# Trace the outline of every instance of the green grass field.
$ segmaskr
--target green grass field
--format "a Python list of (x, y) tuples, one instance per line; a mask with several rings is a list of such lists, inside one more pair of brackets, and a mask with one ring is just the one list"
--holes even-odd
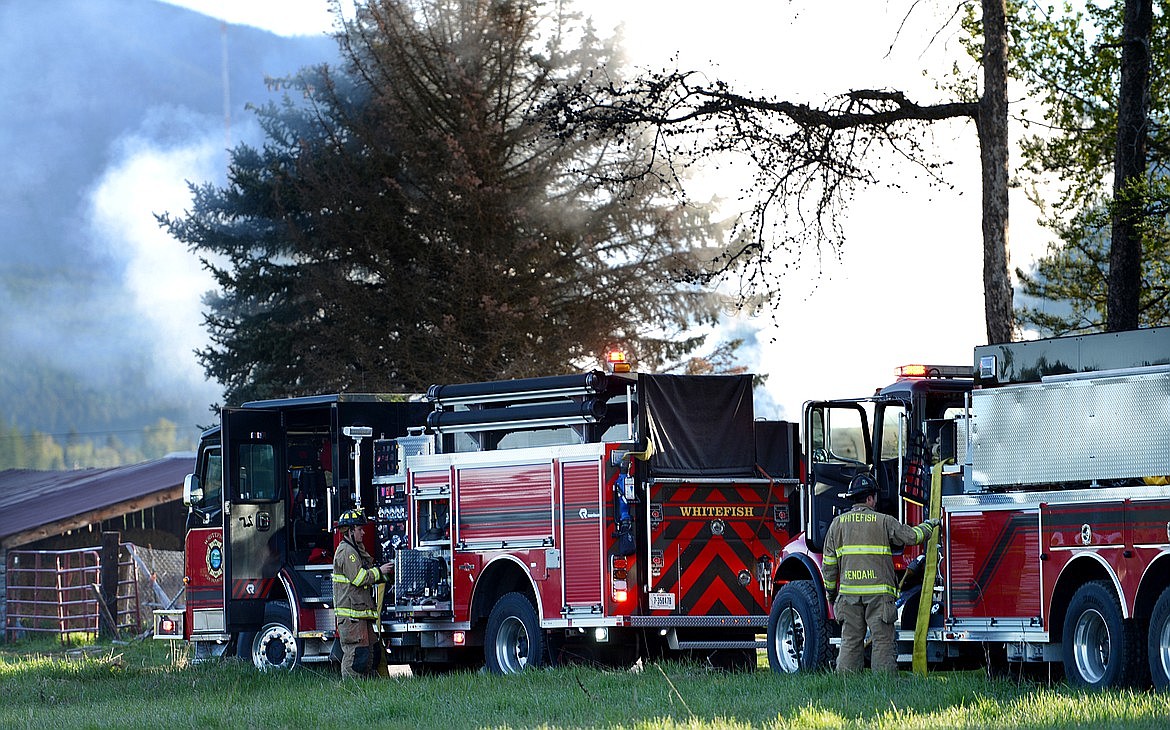
[(335, 670), (302, 667), (293, 673), (265, 675), (238, 661), (228, 661), (189, 666), (184, 652), (167, 643), (148, 640), (69, 651), (52, 644), (0, 644), (0, 727), (43, 728), (130, 727), (261, 727), (526, 728), (886, 728), (893, 730), (933, 727), (960, 728), (1170, 728), (1170, 695), (1127, 691), (1087, 694), (1063, 686), (987, 679), (981, 672), (937, 672), (927, 677), (819, 674), (783, 678), (764, 669), (736, 674), (671, 663), (647, 665), (639, 672), (569, 667), (505, 677), (474, 673), (418, 678), (408, 676), (365, 682), (342, 682)]

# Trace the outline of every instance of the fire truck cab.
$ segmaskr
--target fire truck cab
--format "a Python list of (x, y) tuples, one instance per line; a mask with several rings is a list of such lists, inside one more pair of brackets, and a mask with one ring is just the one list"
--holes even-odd
[(336, 522), (342, 511), (357, 506), (374, 507), (374, 494), (369, 478), (373, 468), (372, 439), (406, 435), (410, 427), (421, 427), (430, 408), (426, 403), (406, 402), (400, 397), (363, 394), (344, 394), (251, 402), (222, 412), (220, 426), (203, 433), (194, 471), (185, 481), (184, 498), (189, 510), (185, 547), (185, 607), (181, 610), (155, 611), (155, 638), (190, 640), (196, 661), (233, 651), (262, 669), (289, 668), (303, 662), (328, 662), (336, 633), (332, 599), (332, 567)]
[[(955, 459), (957, 416), (965, 412), (965, 404), (974, 382), (970, 367), (914, 365), (900, 368), (895, 382), (866, 398), (806, 402), (803, 411), (803, 453), (808, 474), (799, 490), (798, 508), (793, 515), (792, 541), (786, 546), (774, 576), (777, 586), (768, 621), (768, 657), (773, 670), (785, 673), (829, 667), (834, 654), (831, 650), (839, 628), (831, 619), (821, 575), (821, 549), (833, 518), (853, 505), (842, 496), (853, 477), (860, 473), (872, 473), (880, 487), (877, 509), (893, 515), (902, 521), (915, 523), (924, 519), (928, 505), (929, 468), (934, 461)], [(894, 555), (895, 570), (904, 582), (899, 608), (904, 611), (909, 598), (918, 594), (921, 546), (911, 546)], [(947, 490), (958, 489), (961, 480), (957, 472), (946, 474)]]

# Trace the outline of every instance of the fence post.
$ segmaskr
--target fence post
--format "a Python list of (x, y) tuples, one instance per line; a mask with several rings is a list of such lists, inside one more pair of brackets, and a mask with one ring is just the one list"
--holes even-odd
[(119, 531), (102, 532), (101, 563), (101, 602), (107, 610), (100, 612), (101, 616), (99, 623), (101, 628), (100, 635), (107, 639), (116, 638), (118, 634), (117, 617), (119, 577), (119, 563), (121, 536)]

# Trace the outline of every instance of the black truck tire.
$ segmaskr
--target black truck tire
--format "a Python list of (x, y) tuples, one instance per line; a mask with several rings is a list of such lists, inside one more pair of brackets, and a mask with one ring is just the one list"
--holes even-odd
[(828, 669), (830, 662), (829, 625), (827, 613), (820, 595), (810, 580), (800, 580), (787, 583), (777, 592), (770, 611), (767, 627), (767, 647), (769, 664), (773, 671), (784, 674)]
[(1153, 609), (1148, 631), (1147, 652), (1152, 683), (1157, 690), (1170, 690), (1170, 588), (1165, 588), (1156, 602)]
[(515, 674), (530, 668), (537, 668), (545, 665), (546, 644), (533, 603), (524, 594), (514, 592), (503, 595), (497, 602), (490, 613), (485, 633), (485, 662), (489, 671), (498, 674)]
[(1133, 685), (1144, 669), (1145, 659), (1132, 622), (1125, 620), (1111, 584), (1106, 581), (1094, 581), (1082, 585), (1073, 596), (1066, 614), (1063, 629), (1063, 658), (1065, 674), (1070, 684), (1093, 689), (1118, 688)]

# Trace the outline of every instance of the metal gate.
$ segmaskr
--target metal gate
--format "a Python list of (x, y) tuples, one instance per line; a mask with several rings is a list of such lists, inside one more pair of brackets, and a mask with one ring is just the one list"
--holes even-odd
[(119, 631), (139, 629), (138, 573), (127, 543), (119, 544), (118, 582), (116, 606), (106, 607), (101, 600), (101, 551), (98, 547), (56, 551), (42, 550), (9, 550), (8, 555), (6, 602), (6, 636), (9, 640), (22, 638), (30, 634), (57, 634), (63, 643), (75, 636), (97, 636), (103, 612), (107, 612)]

